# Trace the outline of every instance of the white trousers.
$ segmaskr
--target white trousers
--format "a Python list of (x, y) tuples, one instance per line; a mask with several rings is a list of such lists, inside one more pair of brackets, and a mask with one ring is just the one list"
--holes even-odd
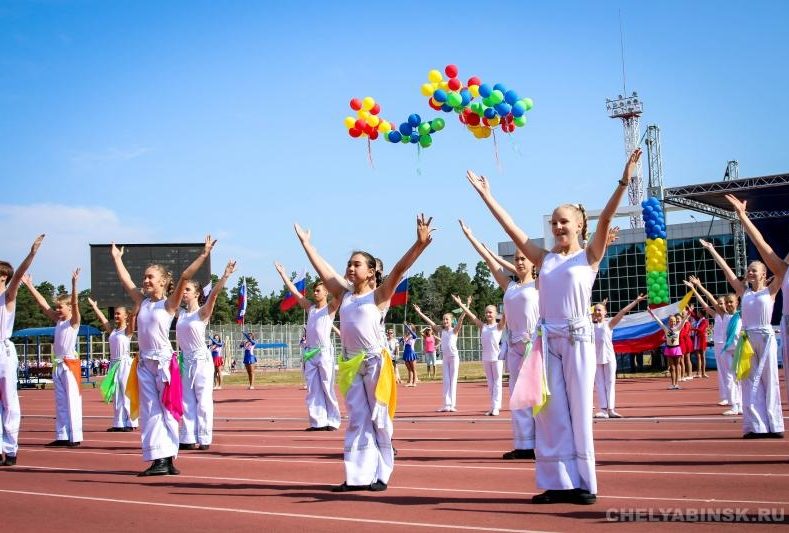
[(335, 365), (333, 349), (326, 348), (304, 363), (304, 375), (307, 388), (307, 392), (305, 400), (309, 419), (310, 427), (324, 427), (328, 426), (339, 428), (341, 418), (338, 401), (335, 392)]
[(459, 356), (450, 354), (443, 355), (442, 373), (443, 399), (445, 408), (456, 408), (457, 392), (457, 385), (459, 369)]
[(55, 424), (55, 435), (57, 440), (67, 440), (73, 442), (79, 442), (83, 441), (82, 418), (82, 398), (80, 394), (79, 385), (66, 363), (60, 361), (53, 369), (53, 380), (55, 396), (56, 417)]
[(17, 375), (18, 359), (14, 345), (8, 340), (0, 341), (0, 435), (2, 439), (2, 453), (9, 455), (16, 456), (18, 449), (18, 438), (21, 416), (20, 404), (17, 389)]
[[(785, 385), (787, 394), (787, 402), (789, 402), (789, 315), (783, 315), (781, 322), (781, 337), (782, 361)], [(789, 298), (789, 295), (784, 295), (783, 298)]]
[(126, 394), (126, 387), (132, 363), (131, 357), (122, 357), (118, 362), (118, 366), (115, 377), (115, 392), (113, 400), (113, 408), (114, 412), (113, 423), (113, 427), (120, 428), (129, 427), (136, 428), (138, 424), (136, 419), (132, 419), (130, 415), (130, 401)]
[(743, 433), (755, 433), (784, 432), (784, 427), (782, 413), (777, 363), (777, 343), (772, 330), (768, 333), (750, 330), (748, 336), (755, 353), (751, 361), (751, 371), (742, 384), (743, 414)]
[(378, 480), (388, 484), (394, 465), (394, 457), (392, 445), (393, 426), (391, 418), (387, 417), (378, 424), (373, 422), (373, 409), (376, 404), (375, 393), (382, 362), (380, 355), (368, 355), (354, 378), (346, 396), (346, 404), (348, 419), (344, 442), (344, 461), (347, 485), (368, 485)]
[(545, 407), (535, 416), (536, 432), (536, 480), (538, 488), (557, 490), (579, 488), (595, 494), (597, 490), (593, 436), (593, 389), (596, 361), (594, 343), (590, 340), (571, 340), (562, 336), (550, 337), (548, 353), (545, 357), (546, 371), (550, 397)]
[(723, 394), (722, 398), (728, 401), (732, 409), (739, 412), (742, 408), (742, 384), (736, 378), (733, 367), (734, 347), (720, 354), (718, 372), (720, 378), (723, 382)]
[[(535, 445), (535, 426), (534, 419), (531, 408), (511, 410), (514, 449), (533, 449)], [(517, 381), (524, 358), (526, 347), (525, 343), (521, 341), (514, 343), (510, 343), (507, 352), (507, 365), (509, 376), (509, 390), (511, 395)]]
[(212, 443), (213, 415), (213, 389), (214, 367), (212, 359), (206, 353), (206, 358), (192, 359), (184, 359), (184, 374), (182, 378), (183, 394), (183, 414), (180, 425), (179, 439), (180, 443), (208, 445)]
[(726, 386), (726, 379), (724, 369), (725, 364), (723, 359), (722, 346), (723, 342), (715, 341), (714, 348), (717, 371), (718, 382), (719, 398), (720, 401), (730, 401), (728, 397)]
[(141, 359), (138, 363), (137, 371), (139, 390), (139, 409), (143, 460), (148, 461), (177, 456), (179, 440), (179, 423), (164, 406), (162, 402), (162, 394), (167, 377), (164, 371), (169, 365), (169, 360), (162, 362), (162, 370), (158, 360), (152, 359)]
[(615, 401), (616, 363), (615, 358), (613, 361), (605, 364), (596, 364), (595, 385), (597, 392), (599, 409), (604, 411), (615, 409)]
[(490, 409), (501, 409), (502, 392), (503, 361), (497, 360), (495, 361), (483, 361), (484, 370), (486, 375), (488, 388), (490, 396)]

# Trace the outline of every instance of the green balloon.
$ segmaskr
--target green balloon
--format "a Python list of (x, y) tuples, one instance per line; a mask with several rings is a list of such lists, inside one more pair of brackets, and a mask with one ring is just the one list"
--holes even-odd
[(430, 133), (431, 131), (431, 124), (428, 122), (424, 122), (419, 125), (418, 130), (419, 134), (422, 135), (426, 135)]
[(526, 111), (528, 111), (532, 109), (534, 105), (532, 99), (530, 98), (523, 98), (521, 101), (525, 107)]
[(445, 123), (443, 119), (439, 118), (437, 118), (430, 122), (430, 123), (434, 131), (440, 131), (445, 127)]
[(491, 107), (495, 104), (492, 101), (491, 97), (485, 97), (487, 98), (483, 98), (482, 103), (483, 103), (485, 107)]
[(406, 144), (410, 143), (410, 135), (403, 135), (401, 139), (401, 143)]
[(478, 102), (475, 102), (471, 104), (470, 109), (476, 114), (481, 116), (484, 112), (484, 110), (482, 104)]
[(432, 137), (428, 134), (425, 135), (421, 135), (419, 139), (419, 143), (421, 147), (426, 148), (432, 145)]
[(514, 117), (513, 121), (516, 126), (521, 127), (525, 126), (525, 125), (527, 121), (525, 116), (521, 116), (519, 117)]
[(490, 94), (490, 99), (493, 104), (494, 105), (500, 103), (504, 100), (504, 96), (502, 92), (503, 91), (497, 90), (492, 91), (491, 96)]
[(449, 106), (454, 108), (462, 104), (462, 98), (460, 94), (453, 91), (448, 93), (446, 102)]

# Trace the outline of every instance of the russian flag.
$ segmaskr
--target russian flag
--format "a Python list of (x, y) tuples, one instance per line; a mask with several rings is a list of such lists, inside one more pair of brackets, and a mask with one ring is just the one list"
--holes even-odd
[(408, 301), (408, 278), (405, 278), (400, 282), (396, 288), (394, 293), (390, 301), (390, 307), (395, 307), (399, 306), (406, 305)]
[[(285, 297), (280, 303), (279, 307), (280, 311), (284, 313), (296, 305), (298, 301), (295, 295), (289, 292), (287, 292)], [(304, 274), (300, 280), (294, 283), (299, 292), (303, 296), (306, 292), (306, 274)]]
[(238, 297), (237, 305), (238, 309), (236, 322), (243, 325), (247, 308), (247, 291), (246, 278), (242, 278), (242, 284), (239, 290)]
[[(613, 330), (613, 345), (616, 353), (638, 353), (655, 349), (665, 342), (665, 335), (663, 331), (646, 311), (625, 316)], [(669, 316), (679, 313), (688, 306), (693, 293), (687, 293), (680, 301), (653, 310), (656, 317), (666, 324)]]

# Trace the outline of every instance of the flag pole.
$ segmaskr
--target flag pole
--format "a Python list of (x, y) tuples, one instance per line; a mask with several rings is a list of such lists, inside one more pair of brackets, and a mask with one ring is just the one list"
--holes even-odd
[(409, 271), (407, 271), (406, 274), (406, 297), (404, 313), (404, 322), (407, 323), (407, 319), (408, 301), (408, 287)]

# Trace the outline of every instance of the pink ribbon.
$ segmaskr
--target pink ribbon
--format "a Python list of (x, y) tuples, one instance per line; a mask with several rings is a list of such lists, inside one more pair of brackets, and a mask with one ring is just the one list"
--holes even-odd
[(180, 422), (183, 414), (182, 387), (181, 378), (177, 355), (171, 358), (169, 370), (170, 376), (170, 381), (165, 383), (162, 394), (162, 403), (169, 413), (170, 412), (175, 419)]
[(524, 359), (519, 372), (518, 377), (512, 392), (510, 400), (510, 409), (517, 410), (532, 407), (542, 406), (546, 399), (547, 392), (544, 388), (544, 365), (542, 349), (542, 337), (537, 337), (533, 343), (531, 351), (525, 355)]

